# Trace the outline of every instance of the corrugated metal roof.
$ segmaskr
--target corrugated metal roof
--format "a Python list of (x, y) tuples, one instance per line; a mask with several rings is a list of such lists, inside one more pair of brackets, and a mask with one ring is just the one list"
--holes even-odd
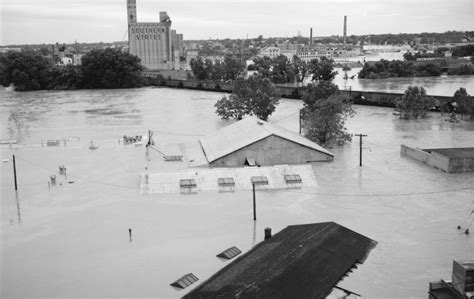
[(206, 280), (182, 298), (304, 298), (325, 298), (344, 276), (348, 275), (353, 267), (359, 263), (362, 263), (376, 244), (376, 242), (334, 222), (289, 226), (267, 240), (260, 243)]
[(328, 155), (333, 156), (333, 154), (314, 142), (294, 132), (270, 123), (260, 120), (252, 115), (246, 118), (221, 129), (212, 134), (200, 138), (200, 143), (209, 163), (267, 137), (274, 135), (280, 137), (307, 147)]

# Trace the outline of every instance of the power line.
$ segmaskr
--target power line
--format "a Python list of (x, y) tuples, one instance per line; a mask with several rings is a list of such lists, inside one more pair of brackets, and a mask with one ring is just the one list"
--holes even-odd
[[(72, 175), (68, 173), (68, 176), (80, 180), (82, 180), (93, 183), (98, 184), (116, 187), (121, 188), (137, 190), (139, 188), (133, 187), (120, 185), (104, 182), (88, 179), (81, 177), (73, 175)], [(24, 159), (20, 157), (16, 157), (19, 159), (26, 162), (31, 164), (35, 166), (44, 170), (57, 172), (54, 170), (47, 168), (35, 163), (28, 160)]]
[[(390, 197), (407, 196), (422, 195), (439, 194), (471, 190), (474, 190), (474, 187), (462, 187), (464, 188), (459, 188), (443, 190), (421, 192), (405, 193), (383, 194), (363, 194), (341, 193), (330, 193), (310, 192), (289, 190), (279, 189), (278, 191), (294, 193), (325, 196), (344, 197)], [(121, 188), (137, 190), (137, 187), (133, 187), (114, 184), (112, 183), (102, 182), (68, 174), (68, 176), (81, 180), (87, 181), (93, 183), (116, 187)], [(17, 156), (17, 158), (33, 165), (44, 170), (57, 172), (56, 170), (52, 170), (30, 161)]]
[(286, 119), (300, 112), (298, 111), (295, 112), (290, 114), (282, 118), (271, 122), (272, 123), (276, 123)]
[(474, 189), (474, 187), (466, 187), (462, 188), (447, 190), (429, 191), (423, 192), (403, 193), (393, 194), (359, 194), (337, 193), (329, 193), (309, 192), (289, 190), (280, 190), (283, 192), (299, 193), (303, 194), (318, 195), (326, 196), (347, 197), (393, 197), (402, 196), (423, 195), (438, 194), (454, 192)]
[(189, 136), (196, 137), (205, 136), (205, 134), (190, 134), (178, 133), (163, 131), (157, 130), (153, 130), (151, 131), (163, 134), (179, 136)]

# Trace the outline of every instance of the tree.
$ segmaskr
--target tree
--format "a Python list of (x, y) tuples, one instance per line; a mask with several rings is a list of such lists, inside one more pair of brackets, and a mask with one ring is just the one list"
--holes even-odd
[(51, 69), (49, 73), (49, 77), (48, 79), (49, 83), (47, 88), (50, 89), (64, 90), (65, 89), (78, 89), (82, 87), (83, 83), (83, 75), (81, 67), (72, 65), (67, 65), (65, 66), (56, 66)]
[(208, 79), (208, 74), (206, 70), (206, 66), (205, 65), (202, 57), (198, 56), (197, 58), (192, 58), (190, 62), (190, 66), (193, 74), (196, 79), (199, 80), (204, 80)]
[(257, 57), (253, 59), (254, 65), (254, 69), (257, 70), (260, 75), (265, 78), (270, 78), (271, 76), (272, 60), (269, 56), (266, 56), (262, 57)]
[(306, 77), (308, 73), (308, 67), (306, 62), (296, 55), (294, 55), (293, 58), (292, 62), (293, 66), (293, 69), (296, 76), (296, 81), (299, 82), (303, 82)]
[(334, 61), (331, 59), (327, 59), (326, 57), (322, 57), (319, 61), (316, 57), (316, 59), (311, 60), (308, 65), (308, 73), (313, 75), (312, 76), (312, 80), (325, 81), (331, 81), (337, 75), (337, 71), (334, 71)]
[(212, 70), (211, 77), (212, 80), (224, 80), (225, 76), (225, 67), (224, 63), (218, 60), (214, 63)]
[(234, 83), (232, 94), (228, 97), (225, 96), (215, 103), (216, 113), (223, 119), (241, 119), (245, 115), (254, 115), (263, 120), (267, 120), (269, 116), (274, 112), (279, 101), (279, 95), (276, 88), (269, 79), (254, 75), (246, 79), (239, 77)]
[(8, 87), (12, 82), (15, 86), (15, 90), (19, 91), (38, 90), (46, 88), (48, 84), (47, 79), (48, 78), (47, 74), (51, 67), (50, 62), (41, 55), (30, 51), (24, 52), (9, 52), (6, 54), (1, 56), (0, 61), (0, 76), (1, 84)]
[(396, 107), (400, 114), (400, 118), (406, 119), (422, 117), (426, 117), (427, 112), (430, 108), (434, 106), (434, 100), (432, 97), (428, 97), (424, 88), (415, 86), (409, 86), (400, 100), (396, 103)]
[(347, 141), (351, 141), (352, 137), (348, 132), (345, 123), (348, 117), (352, 117), (355, 113), (351, 106), (351, 103), (341, 94), (331, 95), (329, 98), (318, 99), (312, 109), (305, 108), (304, 125), (306, 129), (306, 137), (322, 145), (327, 145), (334, 142), (343, 143)]
[(225, 67), (226, 79), (229, 80), (236, 80), (238, 76), (242, 74), (245, 70), (246, 66), (245, 61), (239, 59), (230, 55), (226, 55), (224, 59)]
[(316, 105), (320, 100), (329, 98), (331, 96), (339, 93), (339, 89), (337, 85), (334, 84), (329, 81), (321, 81), (316, 84), (309, 84), (304, 91), (302, 97), (303, 105), (306, 111), (312, 111), (315, 109)]
[(141, 74), (143, 67), (140, 63), (140, 58), (131, 54), (123, 52), (119, 49), (108, 48), (104, 50), (93, 50), (82, 57), (82, 68), (84, 79), (84, 86), (87, 88), (129, 88), (138, 87), (143, 84), (143, 80)]
[(280, 55), (272, 59), (271, 78), (272, 82), (277, 84), (280, 83), (293, 83), (295, 80), (295, 73), (293, 69), (293, 66), (286, 56)]
[(460, 88), (454, 93), (453, 98), (453, 102), (457, 103), (459, 107), (459, 110), (463, 116), (465, 115), (469, 115), (471, 120), (473, 120), (474, 118), (474, 100), (467, 92), (465, 88)]

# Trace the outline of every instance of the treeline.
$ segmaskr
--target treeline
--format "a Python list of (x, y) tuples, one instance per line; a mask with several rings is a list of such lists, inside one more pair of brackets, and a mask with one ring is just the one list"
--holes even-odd
[(238, 76), (244, 72), (246, 68), (246, 64), (244, 60), (235, 57), (231, 55), (226, 55), (223, 61), (216, 60), (215, 62), (209, 59), (204, 59), (203, 57), (199, 56), (196, 58), (191, 59), (190, 64), (191, 69), (193, 73), (195, 79), (202, 81), (206, 80), (223, 81), (235, 80)]
[(376, 79), (394, 77), (404, 77), (427, 76), (438, 76), (442, 74), (442, 69), (440, 65), (433, 63), (426, 63), (415, 65), (411, 62), (407, 61), (394, 60), (390, 61), (382, 59), (381, 61), (373, 63), (365, 63), (362, 69), (359, 73), (358, 77), (361, 78)]
[[(284, 55), (280, 55), (272, 58), (266, 56), (253, 58), (253, 64), (248, 66), (248, 71), (254, 71), (258, 76), (268, 79), (275, 84), (279, 84), (301, 82), (308, 76), (313, 80), (332, 80), (337, 73), (334, 69), (334, 60), (323, 57), (306, 62), (295, 55), (290, 59)], [(213, 62), (209, 59), (203, 59), (201, 56), (191, 60), (190, 65), (195, 79), (200, 80), (229, 81), (234, 81), (246, 71), (246, 67), (245, 62), (231, 56), (226, 56), (224, 62), (218, 61)]]
[(456, 119), (456, 113), (460, 113), (462, 118), (474, 120), (474, 100), (467, 92), (465, 88), (459, 88), (453, 95), (451, 102), (437, 103), (433, 97), (427, 96), (425, 89), (423, 87), (413, 86), (409, 86), (402, 97), (396, 102), (396, 109), (399, 113), (401, 119), (415, 119), (419, 117), (423, 118), (427, 116), (427, 111), (439, 109), (442, 112), (452, 113), (451, 118)]
[(257, 74), (265, 78), (269, 79), (276, 84), (301, 82), (310, 75), (312, 80), (322, 80), (329, 81), (333, 79), (337, 73), (334, 69), (334, 60), (323, 57), (320, 59), (314, 59), (308, 62), (304, 61), (295, 54), (291, 60), (282, 54), (274, 58), (266, 57), (258, 57), (253, 60), (254, 64), (249, 66), (249, 71), (257, 71)]
[(93, 50), (83, 56), (81, 65), (72, 65), (60, 66), (52, 64), (50, 59), (46, 58), (38, 52), (29, 51), (23, 52), (10, 52), (0, 55), (0, 83), (4, 86), (14, 85), (16, 91), (24, 91), (50, 89), (71, 89), (94, 88), (130, 88), (144, 86), (147, 82), (141, 75), (142, 68), (139, 57), (122, 52), (117, 49), (108, 48), (104, 50)]

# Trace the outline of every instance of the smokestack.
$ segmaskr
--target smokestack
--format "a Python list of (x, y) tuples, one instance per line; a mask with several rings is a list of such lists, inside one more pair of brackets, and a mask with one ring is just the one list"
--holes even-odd
[(346, 42), (347, 26), (347, 16), (344, 16), (344, 22), (343, 35), (343, 39), (344, 49), (346, 46)]
[(310, 37), (309, 44), (312, 45), (312, 43), (313, 31), (311, 27), (310, 30)]

